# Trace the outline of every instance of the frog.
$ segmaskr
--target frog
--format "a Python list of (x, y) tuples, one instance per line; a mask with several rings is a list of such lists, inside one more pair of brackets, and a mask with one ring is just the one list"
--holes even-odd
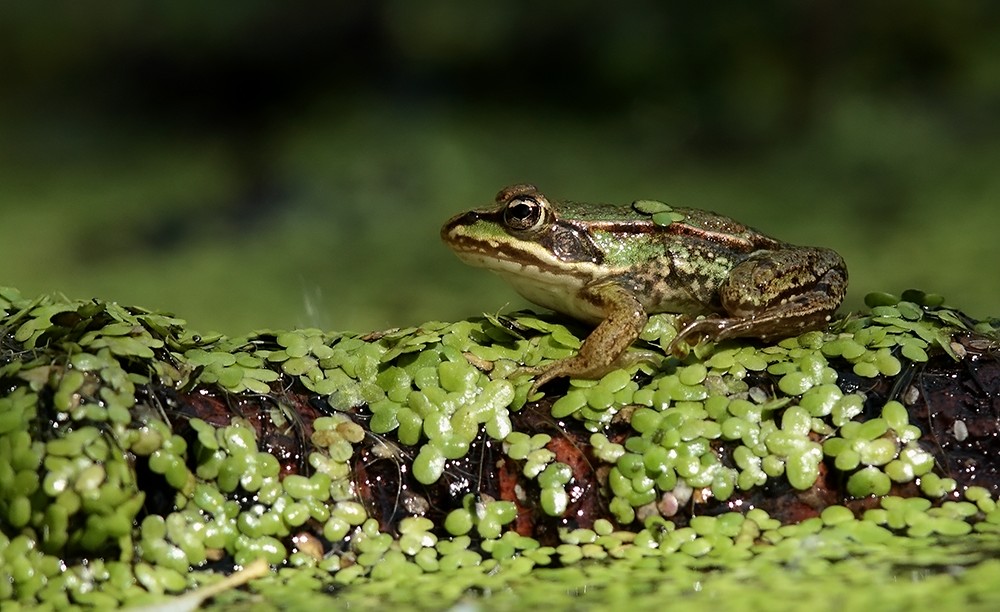
[(842, 256), (830, 248), (795, 245), (778, 240), (722, 214), (695, 208), (675, 207), (656, 200), (634, 200), (630, 205), (553, 200), (530, 184), (513, 184), (499, 191), (493, 205), (456, 214), (441, 229), (442, 240), (464, 263), (496, 272), (528, 301), (594, 327), (574, 355), (528, 371), (536, 375), (531, 393), (557, 378), (596, 379), (617, 368), (626, 352), (639, 337), (652, 314), (674, 313), (687, 319), (667, 348), (668, 355), (682, 355), (696, 341), (754, 337), (767, 342), (826, 327), (844, 299), (849, 276)]

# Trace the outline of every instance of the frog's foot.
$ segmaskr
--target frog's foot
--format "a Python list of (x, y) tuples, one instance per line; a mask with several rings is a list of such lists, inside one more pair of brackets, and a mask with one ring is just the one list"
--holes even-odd
[(622, 354), (610, 363), (596, 366), (588, 363), (586, 359), (579, 359), (575, 356), (557, 361), (546, 367), (527, 367), (519, 369), (519, 372), (536, 376), (535, 380), (529, 392), (529, 397), (540, 390), (542, 386), (553, 380), (566, 377), (593, 380), (598, 379), (615, 370), (626, 369), (641, 363), (647, 363), (657, 367), (661, 366), (663, 355), (654, 351), (642, 349), (632, 349)]
[(809, 309), (801, 305), (813, 298), (813, 294), (805, 294), (798, 298), (753, 315), (745, 317), (710, 317), (696, 320), (689, 323), (682, 328), (668, 346), (668, 353), (680, 357), (687, 353), (679, 348), (692, 337), (700, 339), (708, 339), (714, 342), (732, 338), (745, 337), (758, 338), (765, 341), (793, 336), (804, 332), (821, 328), (832, 319), (832, 310), (819, 308)]
[(550, 381), (553, 377), (543, 378), (547, 368), (540, 366), (520, 366), (515, 372), (513, 376), (518, 377), (530, 377), (534, 379), (528, 393), (529, 398), (539, 392), (542, 385)]
[(525, 368), (522, 371), (537, 375), (529, 393), (529, 397), (537, 393), (547, 383), (558, 378), (570, 377), (590, 379), (599, 378), (614, 368), (610, 364), (603, 367), (593, 367), (578, 354), (555, 362), (546, 367)]
[(733, 326), (740, 319), (732, 319), (716, 317), (693, 320), (680, 329), (677, 334), (671, 341), (667, 348), (667, 354), (681, 359), (690, 351), (686, 348), (682, 350), (682, 345), (689, 343), (690, 339), (694, 338), (696, 342), (704, 338), (716, 340), (724, 337), (725, 331)]

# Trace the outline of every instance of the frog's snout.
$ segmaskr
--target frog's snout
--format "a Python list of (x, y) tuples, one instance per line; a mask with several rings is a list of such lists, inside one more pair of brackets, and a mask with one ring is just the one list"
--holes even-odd
[(481, 217), (477, 211), (473, 210), (457, 214), (450, 219), (442, 226), (441, 233), (441, 237), (445, 242), (449, 242), (455, 239), (457, 235), (456, 229), (467, 227), (477, 222)]

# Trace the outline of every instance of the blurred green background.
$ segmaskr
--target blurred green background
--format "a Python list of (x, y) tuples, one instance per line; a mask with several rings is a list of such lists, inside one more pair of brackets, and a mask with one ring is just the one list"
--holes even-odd
[(461, 265), (439, 242), (438, 227), (454, 212), (491, 202), (496, 191), (512, 182), (533, 182), (553, 197), (626, 202), (646, 197), (725, 213), (791, 242), (831, 246), (845, 255), (852, 275), (847, 307), (857, 307), (866, 291), (917, 287), (942, 293), (975, 316), (1000, 315), (997, 225), (1000, 218), (1000, 4), (993, 2), (738, 2), (692, 3), (575, 1), (480, 3), (401, 0), (281, 3), (243, 2), (3, 3), (0, 21), (0, 281), (30, 294), (57, 290), (75, 298), (95, 296), (177, 313), (198, 329), (234, 333), (305, 325), (363, 331), (466, 316), (523, 304), (497, 277)]

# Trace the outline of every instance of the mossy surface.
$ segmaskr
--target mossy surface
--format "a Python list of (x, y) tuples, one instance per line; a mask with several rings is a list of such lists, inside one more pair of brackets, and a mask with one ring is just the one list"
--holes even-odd
[[(829, 328), (765, 346), (734, 342), (698, 345), (682, 361), (664, 354), (678, 327), (673, 316), (654, 316), (643, 335), (636, 364), (595, 381), (553, 382), (546, 396), (528, 397), (532, 379), (521, 370), (572, 354), (586, 330), (526, 312), (358, 336), (313, 330), (263, 331), (243, 337), (199, 336), (174, 317), (104, 302), (25, 296), (2, 288), (0, 376), (0, 597), (8, 608), (145, 605), (190, 591), (263, 558), (273, 567), (270, 575), (215, 597), (219, 608), (310, 608), (334, 604), (364, 609), (400, 603), (418, 609), (600, 606), (674, 607), (799, 608), (806, 598), (823, 606), (878, 605), (888, 608), (998, 605), (990, 586), (1000, 576), (996, 468), (996, 329), (945, 306), (941, 297), (918, 293), (868, 296), (868, 310), (836, 320)], [(965, 390), (929, 384), (931, 375)], [(960, 397), (955, 407), (937, 399)]]

